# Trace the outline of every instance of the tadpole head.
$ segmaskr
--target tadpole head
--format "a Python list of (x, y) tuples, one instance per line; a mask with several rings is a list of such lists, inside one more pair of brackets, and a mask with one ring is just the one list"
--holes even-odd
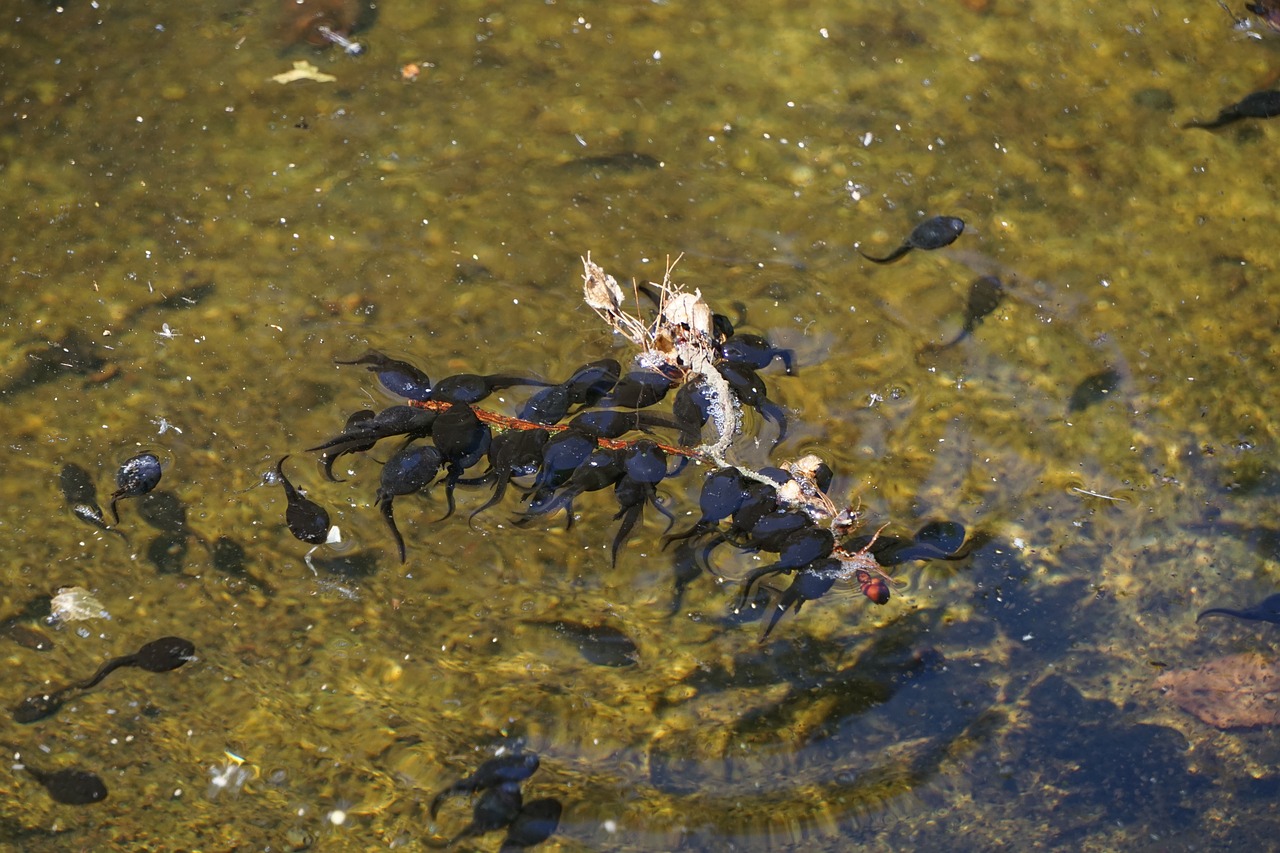
[(655, 442), (647, 439), (639, 439), (632, 443), (624, 452), (623, 463), (627, 476), (638, 483), (653, 485), (660, 483), (667, 473), (666, 454)]
[(62, 699), (59, 691), (28, 696), (15, 706), (12, 712), (12, 719), (19, 724), (27, 724), (39, 721), (55, 714), (62, 706)]
[(98, 775), (88, 771), (71, 768), (47, 773), (41, 772), (27, 765), (26, 770), (44, 787), (56, 802), (66, 805), (90, 805), (107, 799), (108, 791), (104, 782)]
[(135, 666), (149, 672), (158, 673), (175, 670), (195, 658), (195, 645), (190, 641), (181, 637), (169, 636), (146, 643), (136, 654)]

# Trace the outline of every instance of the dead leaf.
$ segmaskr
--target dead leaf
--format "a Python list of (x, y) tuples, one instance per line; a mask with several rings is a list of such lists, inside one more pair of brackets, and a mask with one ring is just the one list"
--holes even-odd
[(1157, 678), (1156, 685), (1182, 709), (1211, 725), (1221, 729), (1280, 725), (1280, 665), (1257, 654), (1237, 654), (1223, 657), (1193, 669), (1168, 671)]

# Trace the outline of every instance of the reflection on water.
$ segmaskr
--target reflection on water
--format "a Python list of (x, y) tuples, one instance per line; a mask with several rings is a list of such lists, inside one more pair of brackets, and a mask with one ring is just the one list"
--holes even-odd
[[(1264, 161), (1274, 122), (1250, 117), (1209, 132), (1181, 127), (1272, 85), (1275, 42), (1243, 38), (1214, 3), (1178, 15), (1125, 4), (841, 4), (386, 5), (334, 4), (362, 56), (284, 36), (274, 2), (138, 7), (107, 1), (13, 10), (0, 38), (6, 288), (0, 367), (6, 458), (0, 521), (9, 543), (0, 594), (8, 706), (161, 635), (189, 638), (200, 658), (158, 678), (130, 669), (0, 739), (48, 780), (98, 778), (111, 796), (52, 796), (29, 771), (1, 773), (0, 840), (24, 849), (416, 846), (458, 833), (476, 804), (461, 797), (433, 822), (431, 799), (505, 748), (540, 756), (522, 801), (563, 804), (556, 834), (537, 849), (845, 849), (854, 841), (896, 849), (1002, 849), (1014, 837), (1043, 848), (1204, 847), (1269, 838), (1276, 752), (1269, 730), (1219, 730), (1182, 711), (1154, 687), (1160, 671), (1271, 649), (1270, 623), (1194, 618), (1209, 607), (1243, 610), (1275, 593), (1273, 199)], [(438, 373), (519, 374), (555, 381), (589, 360), (631, 357), (578, 300), (579, 257), (587, 253), (620, 278), (660, 279), (667, 261), (738, 327), (796, 351), (795, 376), (776, 363), (763, 373), (789, 429), (781, 447), (753, 413), (740, 456), (753, 466), (818, 451), (836, 472), (833, 489), (900, 543), (943, 518), (982, 536), (968, 558), (899, 567), (894, 597), (883, 608), (840, 588), (787, 617), (759, 644), (760, 622), (732, 612), (740, 587), (672, 564), (659, 513), (647, 512), (611, 566), (614, 506), (590, 493), (575, 499), (576, 524), (512, 524), (516, 495), (469, 519), (486, 498), (460, 484), (452, 517), (442, 490), (398, 496), (393, 518), (407, 545), (403, 566), (374, 503), (387, 450), (328, 459), (335, 482), (302, 451), (341, 431), (347, 414), (386, 408), (373, 377), (333, 365), (374, 349)], [(289, 534), (286, 494), (271, 474), (287, 453), (289, 479), (328, 512), (350, 550), (315, 554)], [(890, 247), (939, 211), (966, 222), (955, 244), (877, 267), (855, 247)], [(118, 527), (101, 510), (121, 462), (152, 451), (166, 464), (157, 490), (123, 501)], [(86, 589), (101, 605), (95, 618), (49, 626), (46, 602), (64, 588)], [(658, 495), (677, 515), (697, 513), (698, 474), (665, 480)], [(270, 79), (304, 58), (336, 81)], [(726, 577), (745, 578), (765, 563), (716, 555)], [(978, 276), (999, 278), (999, 300), (971, 295)], [(497, 850), (498, 831), (459, 843)], [(497, 392), (508, 412), (528, 393)]]

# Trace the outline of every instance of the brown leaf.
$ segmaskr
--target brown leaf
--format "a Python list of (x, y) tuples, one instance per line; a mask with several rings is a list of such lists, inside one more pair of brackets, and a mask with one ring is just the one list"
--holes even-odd
[(1157, 678), (1156, 685), (1182, 709), (1211, 725), (1221, 729), (1280, 725), (1280, 665), (1257, 654), (1237, 654), (1223, 657), (1193, 669), (1168, 671)]

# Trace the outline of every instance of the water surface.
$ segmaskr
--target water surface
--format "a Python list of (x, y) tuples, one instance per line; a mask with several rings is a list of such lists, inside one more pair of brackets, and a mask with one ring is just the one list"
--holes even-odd
[[(6, 727), (3, 742), (103, 774), (111, 798), (81, 811), (52, 803), (25, 774), (3, 773), (0, 837), (15, 848), (365, 849), (455, 833), (469, 818), (464, 798), (429, 819), (430, 797), (505, 744), (520, 742), (543, 758), (525, 793), (563, 801), (562, 830), (545, 849), (618, 850), (956, 849), (1203, 848), (1270, 837), (1276, 747), (1268, 730), (1218, 732), (1179, 710), (1153, 687), (1159, 671), (1274, 645), (1270, 625), (1194, 620), (1199, 609), (1256, 603), (1275, 591), (1274, 195), (1267, 122), (1243, 122), (1212, 133), (1180, 127), (1275, 82), (1276, 43), (1243, 38), (1216, 4), (882, 3), (379, 4), (359, 58), (284, 44), (272, 3), (219, 2), (152, 8), (104, 0), (8, 10), (0, 36), (0, 205), (5, 219), (3, 359), (2, 616), (64, 586), (89, 588), (112, 617), (53, 628), (49, 653), (3, 641), (7, 703), (169, 633), (191, 638), (201, 660), (165, 676), (126, 672), (42, 725)], [(657, 279), (677, 255), (676, 277), (747, 328), (795, 347), (799, 375), (766, 374), (794, 429), (775, 454), (745, 438), (740, 453), (755, 464), (817, 451), (838, 471), (836, 492), (898, 536), (938, 519), (958, 521), (987, 540), (966, 562), (903, 566), (899, 594), (879, 608), (846, 588), (785, 617), (768, 641), (730, 614), (737, 587), (703, 576), (671, 617), (671, 570), (654, 513), (611, 568), (612, 502), (599, 495), (578, 500), (579, 523), (512, 528), (513, 500), (467, 524), (483, 493), (467, 491), (447, 522), (441, 496), (396, 501), (410, 559), (402, 568), (373, 505), (380, 453), (344, 460), (341, 483), (325, 483), (307, 453), (358, 408), (385, 404), (367, 372), (333, 365), (372, 346), (418, 363), (431, 373), (520, 371), (560, 379), (584, 360), (628, 354), (578, 298), (583, 254), (621, 279)], [(63, 504), (57, 472), (72, 461), (93, 473), (104, 505), (117, 465), (145, 448), (164, 455), (163, 493), (186, 509), (186, 526), (161, 549), (137, 502), (121, 502), (121, 538), (79, 522)], [(261, 479), (286, 452), (291, 479), (331, 510), (359, 559), (312, 574), (284, 524), (284, 490)], [(856, 253), (886, 254), (926, 215), (960, 215), (968, 227), (955, 246), (878, 268)], [(544, 622), (611, 625), (637, 645), (635, 666), (600, 666)], [(965, 342), (933, 353), (960, 330), (970, 280), (998, 274), (1007, 296)], [(241, 791), (209, 789), (231, 752), (251, 770)], [(699, 474), (663, 486), (676, 512), (695, 511)], [(336, 82), (272, 82), (298, 59), (311, 61)], [(1112, 391), (1074, 398), (1081, 384), (1107, 371)], [(244, 548), (243, 563), (209, 550), (221, 536)], [(723, 556), (728, 577), (751, 568)]]

